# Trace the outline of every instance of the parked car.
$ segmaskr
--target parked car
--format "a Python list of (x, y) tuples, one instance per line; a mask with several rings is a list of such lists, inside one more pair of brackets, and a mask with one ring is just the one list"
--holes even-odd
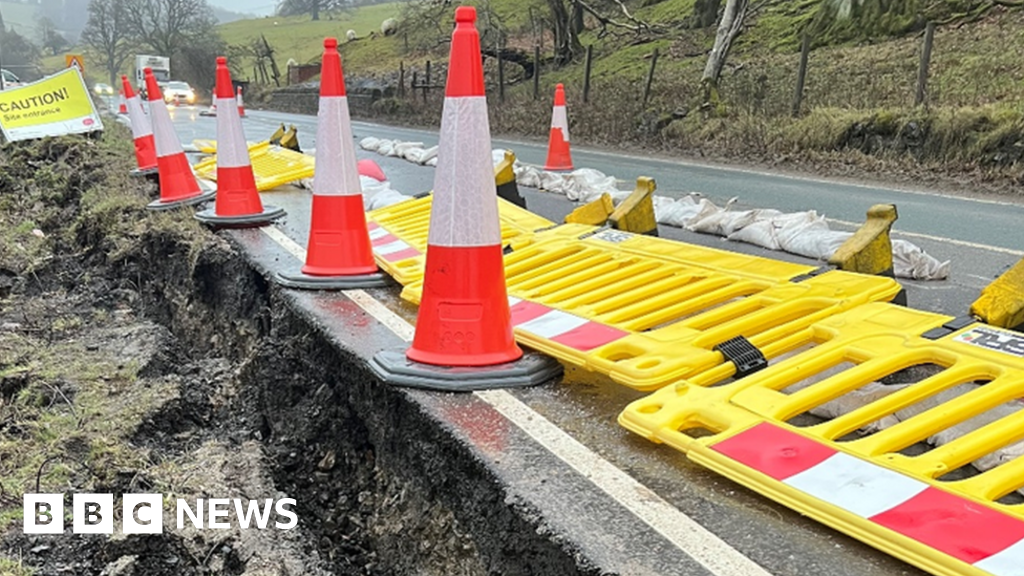
[(194, 104), (196, 99), (196, 95), (194, 91), (188, 83), (180, 81), (169, 81), (163, 88), (163, 96), (166, 103), (171, 103), (182, 104), (180, 103)]
[(102, 96), (106, 95), (111, 96), (115, 93), (113, 87), (105, 83), (96, 83), (93, 88), (94, 93), (98, 96)]
[(0, 89), (5, 89), (23, 86), (25, 83), (21, 81), (15, 74), (6, 69), (0, 69), (0, 76), (2, 76), (2, 85), (0, 85)]

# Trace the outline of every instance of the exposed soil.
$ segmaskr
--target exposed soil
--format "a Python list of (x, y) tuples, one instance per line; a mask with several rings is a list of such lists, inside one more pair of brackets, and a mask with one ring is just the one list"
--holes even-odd
[[(435, 471), (460, 464), (442, 438), (431, 437), (422, 414), (411, 413), (398, 391), (375, 392), (366, 373), (280, 303), (280, 297), (225, 238), (200, 228), (187, 213), (153, 214), (144, 211), (153, 186), (126, 176), (132, 162), (123, 128), (112, 126), (101, 141), (69, 137), (3, 147), (0, 158), (0, 378), (0, 574), (196, 575), (201, 574), (473, 574), (580, 573), (575, 561), (502, 504), (505, 498), (474, 462), (462, 463), (471, 482), (454, 495)], [(114, 493), (116, 509), (124, 492), (164, 494), (164, 534), (122, 536), (117, 519), (112, 536), (72, 535), (69, 520), (63, 535), (35, 536), (22, 534), (21, 495), (30, 492), (64, 492), (67, 511), (74, 492)], [(216, 530), (176, 529), (173, 501), (212, 497), (295, 499), (299, 525), (291, 530)], [(415, 442), (383, 438), (389, 417), (425, 429)], [(381, 403), (380, 421), (369, 421), (353, 388)]]

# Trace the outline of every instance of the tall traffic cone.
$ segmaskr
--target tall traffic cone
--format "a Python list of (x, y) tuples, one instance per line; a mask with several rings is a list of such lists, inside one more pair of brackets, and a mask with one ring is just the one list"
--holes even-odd
[(236, 101), (239, 117), (243, 118), (246, 117), (242, 93), (242, 87), (238, 85), (237, 90)]
[(217, 124), (217, 195), (214, 208), (201, 211), (195, 215), (196, 219), (209, 224), (228, 227), (239, 227), (262, 226), (284, 215), (284, 210), (270, 205), (264, 206), (257, 191), (247, 145), (235, 102), (230, 73), (225, 57), (217, 57), (215, 101), (218, 107)]
[(538, 384), (560, 376), (561, 364), (534, 352), (525, 356), (514, 340), (504, 274), (504, 266), (479, 39), (475, 26), (476, 8), (461, 5), (455, 12), (456, 26), (453, 31), (428, 239), (423, 290), (413, 343), (405, 352), (384, 351), (376, 355), (370, 365), (383, 380), (401, 385), (450, 390), (461, 390)]
[(320, 88), (316, 156), (312, 203), (312, 217), (305, 265), (298, 274), (278, 274), (275, 279), (286, 287), (318, 289), (348, 289), (383, 286), (385, 282), (375, 263), (366, 221), (341, 63), (336, 38), (326, 38), (324, 42)]
[(118, 114), (123, 115), (129, 114), (126, 105), (126, 99), (124, 90), (119, 90), (119, 105)]
[(203, 192), (198, 183), (178, 138), (160, 89), (151, 69), (146, 67), (144, 74), (154, 137), (159, 177), (160, 198), (146, 207), (153, 210), (160, 210), (200, 203), (211, 198), (215, 192)]
[(554, 99), (552, 118), (549, 137), (548, 154), (544, 169), (550, 171), (572, 171), (573, 167), (570, 150), (568, 125), (564, 87), (562, 83), (556, 84)]
[[(158, 170), (156, 150), (152, 127), (149, 120), (143, 110), (139, 96), (135, 94), (127, 77), (122, 74), (121, 79), (123, 87), (121, 91), (122, 105), (126, 108), (125, 112), (129, 117), (133, 138), (138, 168), (130, 172), (134, 176), (145, 176), (157, 174)], [(127, 94), (127, 102), (123, 99)]]

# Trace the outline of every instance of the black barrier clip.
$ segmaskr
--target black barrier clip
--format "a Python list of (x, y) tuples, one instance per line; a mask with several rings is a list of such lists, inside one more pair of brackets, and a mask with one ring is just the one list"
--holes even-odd
[(726, 361), (730, 361), (734, 364), (737, 378), (741, 378), (759, 371), (768, 366), (768, 361), (761, 351), (743, 336), (737, 336), (714, 346), (714, 350), (722, 353)]

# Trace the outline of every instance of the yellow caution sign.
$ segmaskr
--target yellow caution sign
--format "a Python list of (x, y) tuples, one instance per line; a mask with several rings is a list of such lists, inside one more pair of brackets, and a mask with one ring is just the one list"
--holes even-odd
[(104, 129), (78, 68), (71, 68), (27, 85), (0, 91), (0, 128), (8, 141), (12, 141), (75, 133), (91, 132)]
[[(889, 278), (834, 271), (820, 273), (812, 267), (773, 260), (608, 229), (568, 224), (533, 236), (532, 241), (505, 256), (507, 289), (512, 299), (512, 318), (517, 341), (570, 363), (611, 376), (614, 381), (642, 390), (656, 389), (681, 378), (725, 364), (728, 370), (743, 372), (760, 368), (758, 350), (775, 345), (819, 320), (868, 302), (892, 300), (901, 290), (899, 284)], [(739, 338), (751, 351), (750, 357), (731, 358), (728, 346)], [(417, 303), (422, 285), (413, 282), (403, 290), (402, 297)]]
[[(999, 499), (1024, 487), (1024, 456), (1013, 446), (1024, 438), (1024, 335), (962, 319), (875, 303), (817, 322), (771, 352), (774, 362), (763, 370), (731, 382), (727, 371), (715, 369), (663, 389), (630, 405), (619, 419), (625, 427), (686, 452), (689, 458), (774, 500), (934, 574), (1012, 576), (1024, 565), (1024, 509)], [(863, 402), (838, 411), (836, 404), (856, 393)]]

